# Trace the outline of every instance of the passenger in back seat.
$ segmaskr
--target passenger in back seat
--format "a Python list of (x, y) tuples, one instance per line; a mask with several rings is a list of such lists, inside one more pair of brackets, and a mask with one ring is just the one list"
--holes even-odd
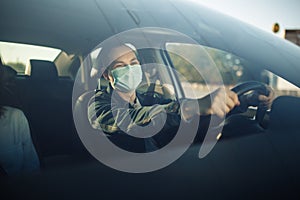
[[(16, 108), (12, 107), (0, 102), (0, 167), (4, 169), (7, 174), (10, 175), (32, 171), (38, 170), (40, 165), (38, 157), (34, 146), (31, 138), (30, 131), (27, 119), (22, 111)], [(0, 99), (5, 99), (10, 90), (9, 87), (12, 76), (15, 76), (15, 71), (9, 67), (0, 65)]]

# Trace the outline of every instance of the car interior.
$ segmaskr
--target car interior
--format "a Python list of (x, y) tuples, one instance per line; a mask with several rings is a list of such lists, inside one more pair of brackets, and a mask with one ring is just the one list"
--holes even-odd
[[(0, 7), (8, 9), (2, 13), (6, 16), (11, 15), (9, 9), (20, 9), (24, 6), (23, 12), (11, 16), (11, 27), (5, 22), (0, 22), (0, 26), (5, 29), (0, 35), (1, 65), (11, 67), (15, 72), (15, 76), (10, 82), (6, 96), (0, 100), (0, 104), (20, 108), (28, 119), (32, 139), (40, 160), (41, 171), (8, 177), (0, 164), (0, 184), (1, 196), (14, 198), (45, 199), (85, 199), (100, 198), (193, 199), (249, 199), (258, 198), (299, 199), (300, 172), (300, 139), (299, 135), (300, 95), (299, 63), (300, 48), (295, 45), (271, 35), (266, 34), (241, 22), (199, 6), (200, 11), (208, 18), (199, 18), (198, 24), (194, 25), (193, 18), (197, 13), (192, 3), (185, 3), (181, 1), (166, 1), (160, 4), (161, 8), (154, 9), (159, 2), (155, 0), (153, 4), (144, 1), (140, 4), (135, 1), (87, 1), (84, 6), (81, 1), (44, 1), (40, 4), (34, 0), (28, 0), (28, 5), (19, 4), (16, 0), (0, 2)], [(217, 89), (220, 85), (235, 91), (241, 99), (244, 95), (254, 91), (260, 94), (267, 94), (267, 85), (274, 89), (276, 96), (270, 109), (262, 106), (249, 105), (246, 110), (236, 109), (229, 113), (222, 122), (222, 135), (213, 148), (205, 157), (199, 159), (199, 154), (205, 135), (198, 135), (185, 153), (173, 163), (159, 170), (147, 173), (128, 173), (115, 170), (97, 160), (88, 145), (96, 145), (98, 140), (108, 136), (93, 128), (88, 118), (88, 105), (96, 90), (108, 88), (108, 81), (104, 79), (100, 71), (93, 71), (103, 44), (116, 35), (120, 39), (135, 47), (143, 70), (143, 81), (138, 89), (150, 98), (161, 97), (178, 101), (183, 98), (200, 98)], [(20, 70), (16, 63), (8, 62), (3, 49), (8, 43), (18, 45), (33, 45), (58, 49), (59, 52), (54, 59), (37, 58), (34, 54)], [(199, 118), (205, 131), (208, 127), (211, 116)], [(121, 22), (116, 19), (116, 12), (122, 18)], [(225, 27), (232, 23), (236, 29)], [(34, 14), (30, 15), (32, 9), (39, 10)], [(17, 20), (24, 18), (24, 25)], [(178, 18), (177, 24), (169, 23)], [(148, 6), (147, 12), (143, 13), (143, 8)], [(135, 33), (142, 33), (142, 37), (137, 37)], [(90, 13), (83, 16), (75, 13)], [(85, 134), (92, 138), (86, 139)]]
[[(97, 87), (107, 88), (107, 83), (103, 78), (90, 80), (89, 87), (79, 86), (81, 93), (75, 94), (77, 98), (72, 100), (74, 81), (71, 77), (59, 77), (55, 63), (43, 60), (30, 60), (31, 75), (16, 75), (12, 96), (5, 100), (11, 103), (18, 102), (12, 106), (20, 107), (28, 118), (30, 125), (33, 141), (39, 155), (42, 169), (45, 173), (48, 181), (48, 173), (63, 166), (75, 168), (81, 166), (90, 165), (97, 162), (89, 153), (76, 132), (86, 132), (97, 135), (97, 131), (91, 127), (87, 117), (87, 108), (89, 100), (94, 94)], [(281, 167), (282, 162), (294, 171), (298, 171), (293, 163), (298, 162), (294, 156), (298, 148), (294, 143), (299, 140), (297, 135), (298, 129), (298, 119), (299, 97), (281, 96), (274, 101), (271, 111), (268, 110), (262, 124), (253, 119), (257, 111), (256, 108), (250, 108), (246, 113), (233, 113), (227, 116), (223, 132), (223, 136), (209, 155), (201, 161), (201, 172), (203, 168), (203, 162), (208, 159), (212, 162), (222, 163), (222, 168), (226, 168), (226, 174), (222, 173), (222, 180), (230, 180), (234, 182), (231, 178), (239, 174), (239, 178), (252, 179), (248, 175), (244, 175), (246, 169), (251, 170), (258, 170), (256, 167), (261, 166), (260, 161), (264, 166), (274, 161), (276, 167)], [(139, 88), (151, 97), (155, 94), (164, 96), (168, 98), (176, 98), (176, 93), (170, 85), (170, 77), (166, 77), (166, 64), (159, 64), (159, 60), (163, 62), (160, 51), (156, 49), (143, 49), (138, 52), (144, 71), (145, 87)], [(241, 95), (252, 90), (261, 90), (264, 85), (252, 79), (242, 88), (234, 87)], [(249, 160), (257, 162), (250, 165), (253, 169), (248, 169), (245, 163), (236, 165), (235, 159), (244, 159), (247, 154), (256, 158)], [(199, 150), (203, 138), (195, 138), (195, 144), (183, 159), (192, 159), (189, 155)], [(267, 175), (272, 179), (277, 170), (272, 163), (272, 170), (259, 168), (259, 172), (266, 175), (264, 170), (268, 170)], [(285, 158), (281, 162), (275, 160), (270, 148), (281, 156)], [(299, 177), (299, 173), (293, 173), (293, 179)], [(194, 168), (200, 164), (192, 163), (190, 167)], [(286, 177), (281, 174), (279, 178), (285, 181)], [(179, 166), (186, 168), (186, 165), (181, 166), (181, 159)], [(188, 88), (184, 90), (193, 90), (193, 88)], [(286, 133), (290, 138), (286, 140)], [(285, 193), (286, 188), (280, 190)], [(252, 73), (258, 73), (254, 69)], [(237, 165), (242, 169), (236, 169)]]

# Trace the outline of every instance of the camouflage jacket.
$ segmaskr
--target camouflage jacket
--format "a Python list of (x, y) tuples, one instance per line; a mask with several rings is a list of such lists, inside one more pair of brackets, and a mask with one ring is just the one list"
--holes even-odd
[[(173, 134), (177, 132), (172, 130), (179, 128), (180, 120), (179, 102), (163, 98), (159, 93), (151, 93), (151, 95), (143, 93), (136, 92), (137, 99), (135, 104), (131, 104), (125, 101), (118, 96), (110, 86), (105, 89), (96, 91), (94, 96), (90, 100), (88, 110), (88, 114), (89, 120), (93, 128), (101, 130), (104, 133), (119, 139), (126, 134), (128, 140), (128, 135), (141, 137), (143, 138), (131, 138), (131, 141), (139, 139), (147, 143), (155, 143), (155, 146), (162, 146), (173, 137)], [(152, 139), (146, 140), (144, 138), (150, 138)], [(151, 138), (154, 135), (156, 137)]]

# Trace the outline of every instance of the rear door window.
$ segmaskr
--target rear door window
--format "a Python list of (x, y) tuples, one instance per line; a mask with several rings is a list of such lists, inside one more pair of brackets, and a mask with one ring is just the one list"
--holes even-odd
[(29, 63), (30, 58), (31, 59), (37, 59), (50, 61), (54, 61), (59, 54), (60, 54), (61, 50), (53, 48), (25, 44), (15, 43), (4, 42), (0, 42), (0, 53), (1, 59), (3, 64), (8, 65), (15, 69), (19, 75), (21, 75), (25, 74), (26, 67)]

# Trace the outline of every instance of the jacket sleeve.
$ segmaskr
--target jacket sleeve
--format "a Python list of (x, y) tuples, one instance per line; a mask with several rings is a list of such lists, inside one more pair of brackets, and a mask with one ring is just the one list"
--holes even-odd
[(30, 135), (30, 131), (29, 127), (28, 122), (24, 114), (20, 110), (18, 118), (19, 122), (18, 125), (19, 133), (21, 134), (22, 138), (22, 144), (24, 156), (23, 159), (23, 170), (26, 171), (34, 171), (39, 170), (40, 165), (37, 153), (34, 146)]
[(126, 133), (133, 132), (140, 130), (139, 127), (148, 126), (147, 129), (151, 127), (152, 128), (166, 126), (172, 126), (178, 123), (178, 116), (179, 104), (174, 101), (164, 104), (156, 104), (152, 106), (140, 106), (134, 107), (129, 105), (128, 103), (124, 104), (118, 105), (111, 103), (111, 96), (105, 92), (99, 91), (90, 101), (88, 110), (88, 114), (91, 125), (96, 129), (100, 129), (104, 132), (109, 134), (116, 133), (121, 131)]

